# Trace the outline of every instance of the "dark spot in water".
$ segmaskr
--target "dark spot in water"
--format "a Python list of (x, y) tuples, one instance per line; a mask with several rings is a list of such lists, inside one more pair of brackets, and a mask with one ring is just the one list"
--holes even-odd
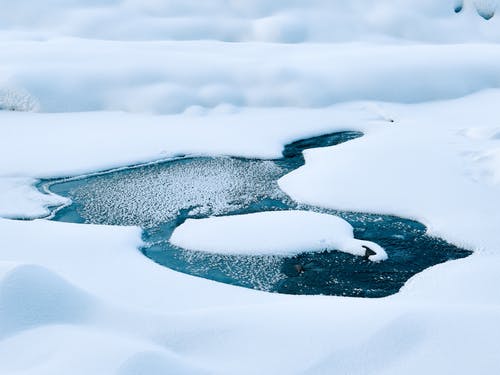
[[(297, 204), (279, 189), (277, 182), (279, 178), (304, 164), (303, 151), (309, 148), (328, 147), (360, 137), (363, 133), (347, 131), (300, 140), (286, 145), (281, 159), (265, 160), (224, 157), (190, 157), (122, 169), (79, 178), (42, 181), (38, 187), (72, 199), (70, 206), (54, 208), (53, 220), (82, 223), (125, 225), (139, 225), (144, 229), (143, 238), (146, 244), (141, 250), (147, 257), (164, 266), (193, 275), (240, 286), (274, 292), (294, 294), (317, 294), (374, 297), (386, 296), (397, 292), (410, 277), (430, 266), (450, 260), (468, 256), (471, 252), (454, 246), (440, 239), (427, 236), (425, 227), (418, 222), (392, 216), (338, 211)], [(375, 242), (384, 247), (389, 257), (386, 261), (375, 263), (365, 258), (375, 252), (366, 247), (366, 257), (359, 257), (338, 251), (300, 254), (292, 257), (276, 256), (245, 256), (212, 254), (182, 249), (174, 246), (168, 241), (174, 229), (188, 218), (203, 218), (214, 215), (232, 215), (266, 211), (291, 209), (312, 210), (341, 216), (353, 225), (356, 238)]]

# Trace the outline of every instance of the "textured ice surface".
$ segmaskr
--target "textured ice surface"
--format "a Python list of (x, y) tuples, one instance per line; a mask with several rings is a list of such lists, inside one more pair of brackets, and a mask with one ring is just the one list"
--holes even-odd
[(220, 215), (248, 205), (265, 197), (280, 199), (286, 199), (286, 195), (279, 190), (276, 181), (286, 171), (271, 161), (251, 161), (225, 157), (217, 158), (187, 158), (172, 162), (135, 168), (91, 179), (88, 184), (80, 185), (71, 192), (71, 198), (80, 206), (79, 213), (86, 222), (92, 223), (122, 225), (138, 225), (149, 227), (174, 219), (181, 210), (187, 210), (194, 215)]
[(287, 278), (281, 269), (285, 260), (282, 256), (244, 256), (221, 254), (208, 254), (204, 252), (186, 250), (182, 249), (179, 251), (169, 255), (176, 258), (176, 261), (181, 262), (188, 266), (182, 271), (197, 275), (211, 275), (212, 279), (236, 285), (244, 286), (265, 291), (275, 291), (275, 286)]

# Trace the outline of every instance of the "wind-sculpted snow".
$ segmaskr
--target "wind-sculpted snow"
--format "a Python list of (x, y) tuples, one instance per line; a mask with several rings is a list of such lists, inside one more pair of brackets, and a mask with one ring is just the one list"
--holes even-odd
[(38, 99), (40, 112), (98, 111), (109, 110), (139, 113), (146, 112), (157, 114), (183, 113), (200, 116), (213, 109), (232, 109), (237, 111), (243, 107), (293, 107), (308, 108), (325, 107), (341, 102), (360, 100), (392, 101), (410, 103), (459, 97), (481, 90), (500, 87), (500, 48), (499, 44), (447, 45), (403, 45), (343, 44), (332, 47), (322, 44), (303, 44), (297, 45), (250, 43), (225, 43), (209, 41), (183, 42), (133, 42), (129, 43), (72, 39), (56, 39), (48, 41), (0, 42), (2, 53), (0, 68), (13, 84), (22, 88)]
[(455, 0), (380, 0), (376, 1), (362, 0), (318, 0), (310, 1), (284, 0), (271, 1), (263, 0), (230, 0), (193, 1), (179, 0), (163, 1), (147, 0), (67, 1), (53, 0), (41, 2), (33, 0), (4, 1), (0, 15), (0, 27), (12, 30), (23, 30), (28, 39), (32, 34), (28, 31), (36, 31), (40, 36), (67, 35), (87, 38), (125, 40), (217, 40), (233, 42), (257, 41), (293, 43), (308, 41), (330, 42), (335, 41), (380, 40), (391, 38), (400, 38), (417, 40), (457, 42), (467, 39), (485, 38), (499, 41), (500, 33), (495, 17), (487, 27), (482, 24), (483, 20), (476, 12), (486, 19), (490, 19), (497, 5), (497, 0), (469, 0), (459, 3)]
[(48, 324), (79, 323), (85, 322), (92, 314), (97, 305), (95, 301), (85, 293), (43, 267), (32, 265), (18, 265), (0, 262), (0, 338), (16, 333), (21, 330), (37, 328), (39, 326)]

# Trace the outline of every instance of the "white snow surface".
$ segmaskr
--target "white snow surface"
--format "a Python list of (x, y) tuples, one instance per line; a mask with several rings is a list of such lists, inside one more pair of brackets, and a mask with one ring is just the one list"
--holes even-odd
[(2, 55), (0, 62), (0, 107), (2, 107), (2, 90), (10, 93), (5, 107), (46, 112), (115, 111), (164, 114), (185, 112), (198, 113), (219, 107), (223, 109), (228, 107), (325, 107), (341, 102), (357, 100), (395, 101), (409, 103), (460, 97), (484, 89), (500, 86), (500, 46), (496, 43), (477, 42), (469, 44), (437, 44), (427, 43), (412, 45), (397, 43), (387, 44), (360, 42), (332, 44), (311, 43), (299, 44), (253, 43), (231, 43), (216, 41), (169, 41), (125, 42), (57, 37), (47, 40), (0, 40)]
[(83, 38), (117, 40), (218, 40), (232, 42), (245, 42), (249, 41), (295, 43), (316, 41), (327, 42), (362, 40), (404, 40), (454, 42), (481, 40), (499, 41), (498, 18), (493, 17), (488, 23), (476, 13), (493, 14), (498, 4), (498, 0), (465, 0), (462, 12), (455, 14), (457, 0), (349, 0), (312, 0), (307, 2), (294, 0), (214, 0), (201, 2), (192, 0), (105, 0), (101, 1), (63, 0), (49, 0), (42, 2), (30, 0), (19, 0), (14, 2), (4, 2), (0, 19), (0, 29), (25, 38), (42, 39), (62, 35), (69, 35)]
[(306, 165), (279, 179), (279, 186), (293, 198), (301, 202), (335, 208), (383, 213), (398, 213), (403, 216), (418, 219), (427, 225), (431, 234), (440, 235), (459, 245), (474, 249), (491, 249), (500, 248), (500, 237), (492, 235), (500, 222), (500, 186), (497, 181), (498, 170), (498, 143), (497, 135), (500, 113), (497, 104), (500, 100), (499, 91), (490, 91), (451, 101), (408, 106), (394, 105), (384, 107), (388, 111), (394, 113), (395, 124), (363, 138), (334, 147), (305, 151)]
[[(267, 1), (47, 0), (2, 1), (0, 16), (0, 357), (0, 373), (12, 375), (95, 374), (298, 374), (500, 374), (500, 288), (500, 106), (500, 15), (484, 20), (500, 6), (496, 0), (464, 0), (462, 10), (455, 15), (457, 0), (359, 0)], [(37, 179), (76, 175), (174, 157), (183, 154), (279, 158), (283, 145), (294, 140), (340, 130), (359, 130), (366, 136), (335, 147), (306, 151), (306, 165), (281, 179), (280, 187), (295, 200), (334, 208), (392, 214), (421, 220), (433, 234), (476, 251), (472, 256), (432, 267), (412, 277), (398, 294), (382, 299), (281, 295), (254, 291), (185, 275), (157, 265), (137, 251), (142, 242), (139, 228), (4, 219), (45, 216), (48, 206), (65, 202), (61, 198), (40, 193), (33, 187)]]
[(27, 218), (45, 216), (50, 213), (48, 206), (56, 206), (67, 203), (67, 199), (53, 194), (43, 194), (32, 186), (38, 181), (32, 178), (20, 177), (14, 177), (2, 176), (0, 179), (0, 216), (8, 218)]
[(342, 251), (357, 256), (364, 256), (367, 250), (361, 246), (367, 246), (377, 254), (368, 256), (371, 261), (379, 261), (387, 259), (387, 255), (383, 248), (373, 242), (358, 240), (353, 237), (353, 228), (348, 222), (337, 216), (306, 211), (291, 211), (264, 212), (241, 215), (235, 215), (202, 219), (188, 219), (174, 231), (170, 239), (172, 244), (186, 249), (224, 254), (265, 255), (293, 255), (305, 252), (332, 250)]

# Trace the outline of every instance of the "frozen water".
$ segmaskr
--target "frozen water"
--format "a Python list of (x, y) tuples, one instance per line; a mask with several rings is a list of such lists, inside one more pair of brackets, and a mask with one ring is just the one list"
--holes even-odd
[[(141, 249), (145, 255), (158, 263), (179, 271), (227, 283), (261, 290), (293, 294), (324, 294), (378, 297), (395, 293), (411, 276), (435, 264), (466, 256), (471, 253), (426, 235), (424, 226), (417, 222), (383, 215), (372, 215), (320, 209), (312, 206), (298, 205), (278, 188), (276, 179), (304, 164), (303, 151), (309, 148), (332, 146), (361, 136), (360, 132), (341, 132), (297, 141), (284, 146), (282, 159), (263, 160), (221, 157), (202, 157), (184, 158), (107, 172), (81, 178), (45, 182), (51, 191), (72, 199), (72, 204), (59, 210), (53, 218), (61, 221), (124, 225), (141, 225), (145, 230), (143, 236), (146, 245)], [(375, 263), (354, 255), (333, 251), (309, 253), (307, 249), (295, 256), (211, 254), (179, 248), (168, 241), (172, 232), (188, 218), (202, 218), (214, 215), (241, 214), (267, 211), (293, 209), (318, 211), (338, 216), (348, 221), (354, 228), (354, 237), (383, 245), (389, 257), (385, 262)]]
[(161, 164), (155, 164), (109, 174), (99, 177), (92, 177), (85, 183), (70, 191), (70, 198), (80, 206), (79, 215), (88, 223), (123, 225), (139, 225), (145, 227), (151, 227), (176, 218), (180, 210), (186, 210), (195, 215), (220, 215), (244, 207), (265, 197), (276, 199), (286, 199), (286, 195), (278, 188), (276, 180), (284, 174), (285, 170), (271, 161), (261, 161), (257, 160), (245, 161), (237, 158), (222, 157), (218, 158), (187, 158)]

